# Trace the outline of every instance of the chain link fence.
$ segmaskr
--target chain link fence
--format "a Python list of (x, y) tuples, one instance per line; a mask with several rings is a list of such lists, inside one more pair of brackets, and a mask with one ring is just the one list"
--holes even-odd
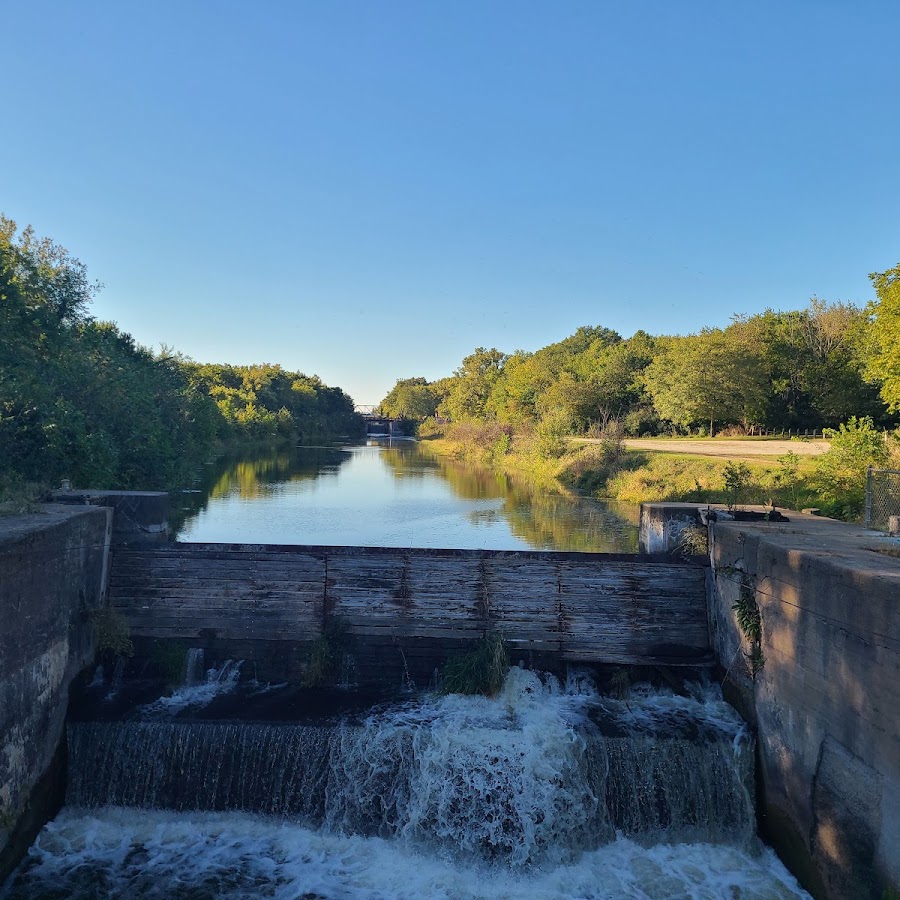
[(870, 467), (867, 471), (865, 510), (865, 526), (870, 529), (887, 532), (898, 526), (900, 517), (900, 470), (874, 469)]

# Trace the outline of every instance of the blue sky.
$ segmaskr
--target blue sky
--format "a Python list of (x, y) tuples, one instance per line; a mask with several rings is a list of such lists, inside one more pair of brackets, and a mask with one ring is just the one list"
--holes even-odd
[(282, 363), (344, 388), (359, 402), (377, 402), (399, 376), (443, 377), (477, 345), (536, 349), (587, 324), (679, 334), (727, 323), (732, 313), (804, 306), (809, 297), (864, 302), (872, 296), (866, 274), (900, 263), (900, 68), (895, 60), (900, 4), (844, 0), (666, 0), (623, 2), (374, 2), (11, 3), (0, 4), (4, 96), (0, 112), (0, 211), (67, 246), (105, 286), (93, 309), (152, 347), (164, 342), (202, 361)]

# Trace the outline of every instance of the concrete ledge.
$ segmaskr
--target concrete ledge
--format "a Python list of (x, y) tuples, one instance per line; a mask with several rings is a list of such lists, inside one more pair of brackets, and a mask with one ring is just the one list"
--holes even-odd
[[(713, 586), (710, 598), (710, 621), (714, 648), (733, 698), (756, 723), (761, 781), (760, 823), (764, 834), (816, 896), (834, 898), (881, 898), (883, 890), (900, 885), (900, 705), (900, 560), (887, 540), (854, 525), (792, 512), (788, 523), (714, 522), (710, 527)], [(761, 632), (754, 675), (754, 646), (738, 625), (735, 607), (751, 603), (760, 611)]]
[(55, 813), (62, 799), (61, 748), (70, 682), (95, 656), (95, 630), (89, 613), (103, 604), (112, 510), (48, 505), (37, 515), (0, 518), (0, 883), (9, 873), (42, 825)]
[(107, 507), (113, 509), (112, 542), (113, 546), (154, 544), (168, 541), (169, 535), (168, 519), (169, 497), (168, 492), (91, 490), (60, 490), (52, 494), (53, 502), (83, 506)]
[(645, 553), (667, 553), (677, 548), (684, 528), (701, 525), (700, 505), (685, 503), (642, 503), (640, 509), (640, 524), (639, 541), (641, 551)]

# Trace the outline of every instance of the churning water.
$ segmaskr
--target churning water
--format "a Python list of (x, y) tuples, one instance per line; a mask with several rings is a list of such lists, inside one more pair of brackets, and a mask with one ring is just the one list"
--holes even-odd
[(139, 712), (142, 718), (163, 718), (172, 716), (192, 708), (205, 706), (217, 696), (234, 690), (238, 685), (242, 661), (226, 660), (220, 667), (203, 670), (203, 649), (192, 648), (188, 650), (184, 682), (181, 687), (170, 693), (141, 708)]
[(368, 715), (309, 725), (164, 721), (72, 724), (69, 731), (70, 783), (67, 808), (42, 834), (3, 894), (4, 899), (52, 897), (501, 898), (790, 898), (806, 896), (769, 850), (760, 847), (754, 835), (751, 737), (734, 711), (709, 689), (684, 698), (647, 689), (622, 702), (599, 697), (586, 679), (564, 684), (513, 668), (499, 697), (429, 696), (373, 710)]

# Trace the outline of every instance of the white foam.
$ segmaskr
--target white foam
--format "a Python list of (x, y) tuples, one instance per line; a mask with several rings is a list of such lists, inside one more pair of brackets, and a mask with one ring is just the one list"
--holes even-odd
[(66, 809), (42, 831), (25, 863), (0, 893), (3, 900), (30, 900), (52, 890), (52, 896), (121, 896), (126, 897), (207, 896), (221, 898), (269, 897), (284, 900), (304, 897), (379, 900), (500, 900), (526, 897), (536, 900), (567, 898), (631, 900), (690, 898), (697, 900), (797, 900), (808, 897), (769, 849), (755, 856), (734, 848), (702, 844), (660, 845), (647, 849), (622, 838), (568, 862), (523, 870), (471, 861), (461, 864), (441, 855), (421, 852), (401, 842), (334, 834), (238, 813), (185, 814), (111, 808), (94, 813)]
[(750, 737), (749, 729), (733, 707), (724, 700), (718, 685), (687, 685), (692, 689), (691, 694), (685, 696), (644, 684), (638, 684), (631, 689), (629, 699), (620, 701), (604, 698), (600, 705), (624, 726), (633, 731), (656, 733), (676, 730), (689, 724), (707, 734), (731, 738), (737, 747), (741, 742)]
[[(334, 829), (393, 834), (406, 841), (436, 844), (456, 852), (489, 858), (502, 857), (517, 865), (570, 856), (572, 850), (612, 838), (611, 829), (597, 815), (601, 782), (594, 778), (586, 761), (586, 743), (574, 726), (584, 695), (563, 688), (553, 679), (544, 684), (535, 673), (514, 667), (497, 698), (446, 696), (416, 701), (369, 717), (362, 725), (343, 728), (333, 760), (342, 789), (329, 796), (327, 818)], [(372, 829), (372, 799), (379, 796), (381, 821)]]
[(227, 660), (221, 667), (207, 670), (205, 680), (198, 683), (183, 685), (171, 693), (139, 708), (138, 714), (140, 718), (153, 719), (172, 717), (186, 709), (206, 706), (217, 696), (234, 691), (239, 681), (242, 661)]

